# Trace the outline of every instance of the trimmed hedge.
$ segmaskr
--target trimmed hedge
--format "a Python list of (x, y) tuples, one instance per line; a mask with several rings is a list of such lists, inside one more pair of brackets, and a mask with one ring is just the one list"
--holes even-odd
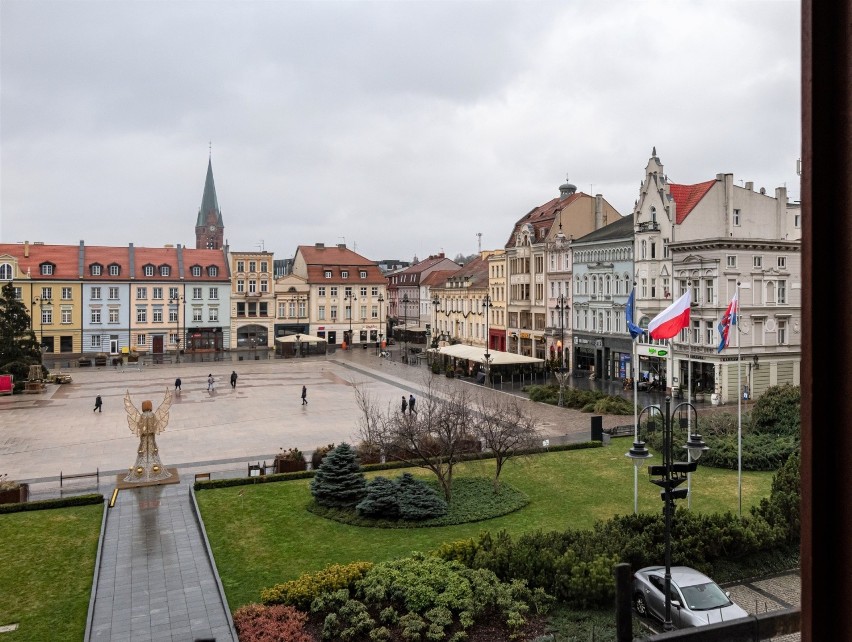
[[(314, 477), (317, 471), (311, 470), (252, 477), (243, 477), (204, 481), (196, 481), (193, 487), (196, 491), (256, 484), (270, 483), (310, 478)], [(603, 446), (602, 442), (590, 441), (569, 444), (555, 445), (545, 448), (539, 448), (518, 450), (515, 455), (526, 455), (539, 454), (547, 452), (558, 452), (591, 448), (598, 448)], [(389, 470), (418, 467), (408, 462), (395, 461), (375, 464), (362, 464), (361, 468), (364, 472)], [(469, 461), (485, 459), (495, 459), (495, 454), (488, 452), (476, 452), (474, 453), (465, 453), (457, 457), (457, 461)]]
[(51, 499), (28, 502), (5, 504), (0, 505), (0, 514), (16, 513), (17, 512), (42, 510), (75, 506), (79, 506), (97, 504), (105, 502), (103, 494), (86, 494), (56, 499)]

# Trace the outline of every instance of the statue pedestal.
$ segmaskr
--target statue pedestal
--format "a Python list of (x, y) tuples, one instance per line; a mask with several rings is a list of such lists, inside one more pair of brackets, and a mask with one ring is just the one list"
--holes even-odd
[(165, 468), (172, 475), (165, 479), (153, 481), (128, 482), (123, 480), (127, 475), (125, 472), (117, 475), (116, 487), (121, 490), (140, 487), (180, 483), (180, 479), (177, 468)]

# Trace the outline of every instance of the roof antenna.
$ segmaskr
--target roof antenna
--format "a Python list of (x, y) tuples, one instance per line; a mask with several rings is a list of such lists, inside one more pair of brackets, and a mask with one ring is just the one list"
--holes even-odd
[(481, 253), (481, 243), (482, 233), (480, 232), (475, 235), (478, 237), (478, 253)]
[(337, 238), (343, 239), (343, 243), (344, 247), (346, 245), (346, 241), (345, 236), (340, 236)]
[(265, 252), (264, 241), (262, 238), (257, 246), (260, 250), (261, 252)]

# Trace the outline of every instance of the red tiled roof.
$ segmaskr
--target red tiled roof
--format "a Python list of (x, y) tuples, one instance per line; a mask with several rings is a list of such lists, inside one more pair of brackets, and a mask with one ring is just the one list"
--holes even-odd
[(479, 255), (449, 277), (452, 281), (458, 279), (463, 280), (467, 277), (468, 281), (472, 287), (487, 287), (488, 281), (488, 273), (489, 265), (487, 260), (483, 260)]
[(716, 182), (716, 180), (712, 180), (693, 185), (682, 185), (669, 183), (670, 192), (676, 204), (676, 224), (681, 224), (688, 215), (708, 192)]
[(559, 197), (553, 199), (544, 204), (533, 209), (522, 218), (516, 222), (513, 228), (505, 247), (508, 248), (515, 246), (515, 239), (520, 227), (526, 224), (531, 224), (535, 232), (535, 241), (537, 242), (539, 238), (539, 230), (543, 228), (549, 231), (555, 220), (557, 212), (571, 204), (575, 201), (586, 196), (583, 192), (576, 192), (563, 199)]
[(432, 287), (443, 287), (445, 284), (447, 279), (463, 268), (459, 268), (456, 270), (437, 270), (432, 272), (421, 281), (421, 285)]
[[(307, 246), (297, 246), (297, 254), (301, 253), (307, 267), (307, 281), (316, 284), (327, 283), (337, 285), (349, 285), (353, 286), (386, 284), (387, 280), (375, 262), (368, 259), (347, 248), (338, 246), (325, 247)], [(331, 278), (325, 278), (325, 271), (331, 271)], [(343, 270), (349, 272), (347, 279), (342, 276)], [(360, 275), (363, 270), (368, 274), (363, 279)]]
[[(70, 245), (47, 245), (30, 243), (26, 245), (17, 244), (0, 244), (0, 254), (6, 254), (16, 257), (20, 272), (25, 275), (28, 271), (32, 280), (43, 279), (55, 280), (62, 279), (79, 279), (78, 261), (79, 247)], [(42, 276), (40, 266), (44, 263), (50, 263), (54, 265), (53, 274)]]

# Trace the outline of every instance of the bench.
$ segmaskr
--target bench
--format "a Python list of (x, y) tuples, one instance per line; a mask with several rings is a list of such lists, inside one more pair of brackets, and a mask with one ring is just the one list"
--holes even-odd
[(208, 471), (204, 473), (196, 473), (194, 478), (196, 482), (201, 481), (210, 481), (211, 479), (211, 475)]
[(60, 488), (62, 488), (64, 480), (81, 478), (96, 477), (99, 486), (99, 468), (93, 473), (81, 473), (77, 474), (65, 475), (60, 471)]
[(609, 428), (604, 428), (603, 432), (611, 436), (626, 436), (635, 434), (635, 428), (633, 424), (627, 425), (616, 426)]

